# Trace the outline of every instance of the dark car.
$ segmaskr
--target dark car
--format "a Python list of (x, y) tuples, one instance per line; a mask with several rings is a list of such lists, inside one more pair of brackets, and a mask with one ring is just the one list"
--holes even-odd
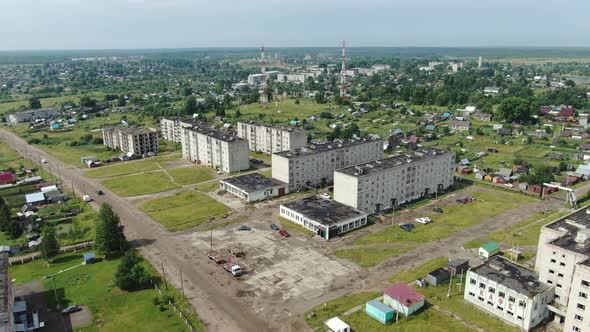
[(433, 207), (433, 211), (437, 213), (443, 213), (444, 211), (443, 209), (439, 207), (435, 207), (434, 209)]
[(291, 236), (286, 230), (282, 229), (279, 232), (280, 235), (284, 237), (289, 237)]
[(409, 232), (414, 228), (414, 225), (412, 224), (401, 224), (400, 227), (401, 228), (406, 231)]
[(241, 226), (237, 229), (240, 231), (250, 231), (251, 229), (252, 228), (244, 225)]
[(97, 195), (104, 195), (104, 192), (101, 190), (97, 190)]
[(271, 229), (277, 231), (281, 229), (274, 223), (270, 225), (270, 227)]
[(62, 314), (68, 314), (80, 311), (82, 308), (76, 305), (71, 305), (73, 306), (68, 306), (68, 307), (62, 310)]

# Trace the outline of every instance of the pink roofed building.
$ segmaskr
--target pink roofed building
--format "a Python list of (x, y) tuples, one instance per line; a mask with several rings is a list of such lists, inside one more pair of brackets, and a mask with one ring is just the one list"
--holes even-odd
[(425, 297), (413, 288), (404, 283), (398, 283), (393, 286), (384, 290), (384, 294), (383, 303), (394, 309), (398, 313), (408, 316), (421, 309), (424, 305), (425, 301)]
[(12, 172), (8, 171), (4, 171), (0, 172), (0, 184), (7, 184), (16, 181), (16, 177)]

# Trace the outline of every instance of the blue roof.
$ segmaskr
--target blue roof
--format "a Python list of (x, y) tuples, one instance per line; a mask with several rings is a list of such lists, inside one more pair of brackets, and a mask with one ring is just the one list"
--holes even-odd
[(368, 302), (365, 304), (371, 306), (377, 310), (383, 313), (386, 313), (393, 312), (393, 309), (388, 306), (377, 300), (372, 300)]
[(95, 258), (95, 253), (85, 253), (84, 255), (83, 253), (84, 260), (86, 260), (90, 259)]
[(447, 112), (446, 112), (442, 114), (444, 115), (442, 116), (446, 117), (450, 117), (451, 114)]
[(44, 196), (43, 192), (35, 192), (37, 193), (33, 193), (25, 195), (25, 199), (26, 203), (33, 203), (43, 201), (45, 200), (45, 196)]

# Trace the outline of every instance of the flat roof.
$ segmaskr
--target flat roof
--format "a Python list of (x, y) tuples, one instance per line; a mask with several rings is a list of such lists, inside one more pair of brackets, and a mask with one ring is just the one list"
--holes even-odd
[(153, 128), (147, 127), (132, 127), (112, 126), (105, 126), (104, 129), (111, 130), (117, 130), (124, 133), (129, 134), (141, 134), (154, 133), (158, 131), (158, 130)]
[(393, 312), (393, 310), (392, 308), (377, 300), (371, 300), (366, 303), (366, 305), (369, 305), (373, 307), (379, 311), (383, 313), (386, 313)]
[(408, 165), (422, 160), (445, 155), (454, 154), (452, 151), (430, 148), (423, 148), (418, 150), (410, 152), (397, 154), (387, 158), (369, 162), (367, 163), (348, 167), (336, 170), (336, 172), (358, 177), (376, 173), (392, 168), (405, 165)]
[(478, 275), (485, 277), (521, 294), (531, 297), (544, 292), (552, 287), (539, 281), (534, 271), (523, 266), (517, 264), (501, 256), (494, 256), (484, 263), (470, 270)]
[(377, 142), (380, 142), (380, 149), (382, 146), (382, 140), (378, 139), (363, 139), (361, 140), (352, 140), (337, 142), (328, 142), (324, 143), (312, 144), (307, 147), (298, 148), (293, 150), (286, 151), (275, 153), (274, 154), (282, 157), (289, 158), (294, 158), (307, 155), (341, 149), (347, 148), (353, 146)]
[(582, 242), (576, 241), (578, 231), (590, 229), (590, 208), (586, 207), (576, 211), (569, 215), (563, 217), (552, 223), (545, 226), (547, 228), (559, 231), (564, 232), (563, 236), (552, 241), (549, 243), (551, 244), (567, 250), (588, 256), (590, 256), (590, 241), (586, 241)]
[(2, 252), (0, 255), (0, 331), (7, 331), (11, 330), (11, 326), (9, 326), (9, 318), (8, 314), (9, 310), (8, 306), (10, 305), (9, 293), (10, 284), (11, 282), (9, 278), (8, 270), (8, 266), (9, 256), (8, 252)]
[(352, 218), (358, 218), (369, 215), (351, 207), (335, 201), (331, 199), (324, 198), (314, 195), (297, 200), (289, 202), (281, 205), (286, 208), (290, 209), (302, 215), (323, 225), (328, 226), (335, 225), (340, 222), (348, 220)]
[(206, 124), (201, 123), (197, 123), (193, 128), (184, 128), (187, 130), (202, 134), (222, 141), (229, 142), (239, 141), (245, 139), (240, 138), (236, 135), (232, 133), (228, 133), (222, 132)]
[(286, 184), (282, 182), (275, 179), (264, 176), (258, 173), (252, 173), (221, 180), (220, 182), (228, 183), (245, 191), (249, 193), (258, 191), (277, 186), (286, 186)]
[(277, 129), (292, 132), (304, 132), (306, 131), (300, 128), (281, 124), (271, 124), (260, 122), (249, 120), (245, 120), (247, 121), (239, 121), (239, 123), (243, 123), (253, 125), (264, 126), (262, 127)]

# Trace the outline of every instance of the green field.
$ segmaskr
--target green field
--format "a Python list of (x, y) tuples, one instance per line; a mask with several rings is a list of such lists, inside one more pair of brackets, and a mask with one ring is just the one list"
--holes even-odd
[(110, 178), (102, 181), (102, 184), (117, 194), (124, 197), (136, 196), (160, 192), (178, 188), (163, 171), (155, 171), (153, 172), (122, 176), (114, 178)]
[(199, 183), (211, 180), (213, 179), (215, 175), (214, 171), (209, 168), (205, 166), (200, 166), (196, 167), (185, 167), (172, 169), (167, 171), (169, 175), (173, 178), (176, 183), (183, 185), (187, 185)]
[(258, 173), (264, 176), (268, 177), (272, 177), (272, 169), (267, 169), (269, 170), (259, 171), (258, 172)]
[[(79, 103), (79, 96), (62, 96), (58, 97), (53, 97), (40, 99), (43, 108), (56, 107), (63, 103), (71, 101), (72, 102)], [(7, 112), (28, 109), (29, 107), (29, 100), (20, 100), (12, 102), (4, 103), (0, 103), (0, 114), (3, 114)]]
[(85, 173), (86, 176), (92, 178), (104, 178), (113, 177), (157, 170), (159, 168), (156, 162), (151, 159), (146, 160), (130, 161), (104, 166), (98, 168), (92, 169)]
[(211, 181), (213, 182), (201, 183), (196, 186), (196, 190), (207, 193), (210, 192), (215, 191), (213, 190), (219, 189), (219, 183), (216, 181)]
[(146, 202), (139, 207), (140, 210), (148, 214), (149, 216), (163, 225), (170, 231), (176, 231), (200, 225), (206, 223), (212, 219), (221, 218), (229, 214), (231, 210), (226, 206), (216, 201), (205, 194), (192, 190), (186, 190), (171, 196), (157, 198)]
[[(55, 284), (61, 308), (73, 304), (87, 306), (93, 314), (93, 324), (89, 327), (81, 330), (86, 331), (135, 331), (140, 324), (142, 331), (186, 331), (186, 327), (170, 307), (166, 306), (164, 311), (160, 310), (158, 305), (153, 305), (153, 299), (158, 295), (153, 289), (131, 292), (122, 291), (113, 285), (113, 277), (120, 259), (113, 260), (103, 260), (91, 265), (81, 265), (65, 272), (58, 274), (55, 280)], [(51, 266), (47, 267), (44, 261), (40, 260), (21, 265), (16, 265), (10, 268), (11, 278), (16, 279), (16, 284), (21, 284), (29, 281), (41, 279), (47, 291), (45, 295), (50, 308), (57, 308), (51, 280), (42, 278), (46, 275), (52, 274), (81, 263), (82, 259), (81, 253), (67, 254), (59, 256)]]

